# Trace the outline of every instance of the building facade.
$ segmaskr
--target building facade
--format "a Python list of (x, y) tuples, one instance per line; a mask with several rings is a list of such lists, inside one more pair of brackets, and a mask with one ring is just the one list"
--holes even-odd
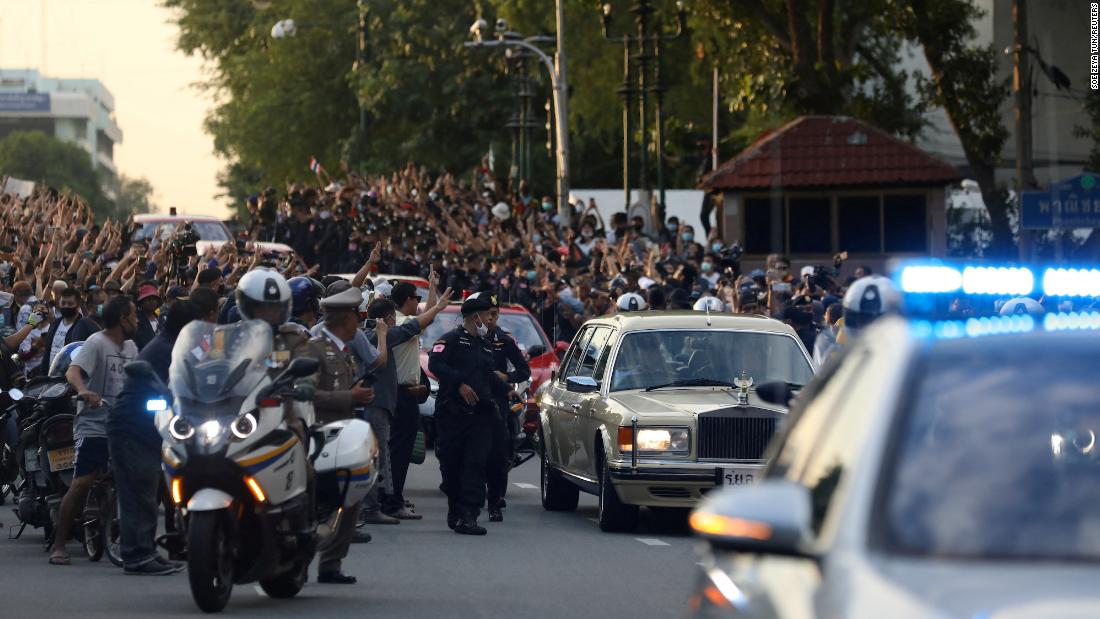
[(113, 157), (115, 145), (122, 143), (123, 135), (114, 117), (114, 98), (102, 83), (95, 79), (61, 79), (44, 76), (34, 69), (0, 69), (0, 140), (12, 132), (29, 131), (40, 131), (64, 141), (80, 146), (88, 153), (93, 167), (117, 174)]

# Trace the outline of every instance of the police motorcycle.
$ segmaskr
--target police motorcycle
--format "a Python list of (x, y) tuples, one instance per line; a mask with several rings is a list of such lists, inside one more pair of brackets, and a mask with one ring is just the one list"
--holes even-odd
[[(344, 511), (362, 500), (376, 483), (377, 446), (369, 424), (355, 419), (310, 427), (310, 452), (285, 423), (284, 404), (295, 409), (296, 418), (312, 423), (312, 395), (295, 388), (294, 381), (315, 374), (320, 363), (312, 358), (296, 358), (274, 379), (268, 378), (268, 361), (272, 351), (271, 327), (261, 320), (246, 320), (224, 326), (195, 321), (182, 330), (174, 347), (167, 390), (145, 362), (133, 362), (125, 367), (129, 376), (156, 385), (160, 395), (145, 402), (163, 439), (163, 467), (172, 500), (179, 509), (181, 532), (185, 540), (190, 586), (195, 603), (205, 612), (218, 612), (227, 605), (234, 584), (256, 582), (272, 598), (295, 597), (305, 583), (308, 567), (315, 553), (331, 544)], [(313, 461), (315, 481), (309, 484), (306, 459)]]
[[(76, 394), (64, 376), (82, 343), (73, 341), (56, 354), (45, 377), (38, 378), (25, 385), (17, 400), (9, 389), (8, 396), (15, 400), (15, 407), (6, 413), (6, 426), (10, 432), (13, 419), (18, 433), (16, 452), (20, 454), (18, 460), (20, 480), (16, 487), (17, 504), (14, 511), (21, 525), (14, 537), (19, 537), (27, 526), (44, 529), (48, 543), (52, 541), (53, 523), (63, 498), (72, 482), (74, 473), (75, 449), (73, 430), (76, 409), (75, 402)], [(83, 527), (74, 527), (73, 531), (78, 537), (82, 537)]]

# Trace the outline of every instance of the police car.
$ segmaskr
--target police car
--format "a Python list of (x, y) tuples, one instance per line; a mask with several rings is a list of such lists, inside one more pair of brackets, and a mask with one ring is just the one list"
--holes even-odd
[[(873, 323), (794, 397), (789, 423), (769, 446), (769, 464), (760, 483), (712, 495), (690, 516), (693, 530), (710, 543), (690, 605), (694, 616), (779, 617), (1100, 617), (1100, 387), (1100, 313), (1090, 308), (1100, 294), (1100, 269), (955, 268), (947, 265), (912, 265), (893, 278), (908, 310), (923, 318), (883, 317)], [(1011, 297), (1033, 297), (1030, 303), (1017, 298), (992, 316), (978, 316), (980, 307)], [(784, 400), (791, 394), (781, 387), (759, 386), (766, 397)], [(1040, 313), (1038, 297), (1056, 310)], [(956, 319), (943, 319), (949, 307)]]

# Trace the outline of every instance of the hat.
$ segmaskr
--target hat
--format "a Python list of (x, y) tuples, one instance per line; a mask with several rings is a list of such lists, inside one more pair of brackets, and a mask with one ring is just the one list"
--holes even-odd
[(411, 298), (417, 298), (417, 290), (414, 285), (406, 281), (398, 281), (393, 285), (389, 296), (392, 301), (399, 307), (401, 306)]
[(121, 284), (116, 280), (110, 280), (105, 283), (103, 288), (107, 291), (121, 291)]
[(187, 300), (189, 295), (189, 290), (182, 286), (173, 286), (168, 290), (166, 295), (168, 299), (174, 299)]
[(762, 269), (757, 268), (752, 270), (749, 275), (751, 279), (765, 278), (766, 274)]
[(498, 202), (491, 210), (493, 216), (502, 221), (507, 220), (510, 216), (510, 208), (506, 202)]
[(387, 281), (376, 282), (374, 289), (378, 296), (383, 297), (391, 297), (394, 286)]
[(492, 309), (492, 306), (489, 301), (489, 295), (485, 293), (475, 293), (464, 300), (461, 307), (461, 312), (463, 316)]
[(95, 291), (100, 290), (100, 286), (93, 282), (87, 285), (86, 290), (87, 292), (91, 292)]
[(159, 294), (156, 287), (150, 284), (145, 284), (140, 287), (138, 291), (137, 300), (139, 302), (151, 297), (160, 298)]
[(326, 297), (320, 301), (321, 308), (327, 312), (344, 310), (349, 311), (357, 311), (363, 300), (361, 292), (357, 289), (351, 288), (349, 284), (349, 287), (341, 292)]
[(332, 282), (327, 286), (325, 296), (327, 298), (341, 293), (352, 288), (350, 282), (341, 278), (336, 281)]
[(800, 273), (802, 277), (813, 276), (815, 270), (813, 266), (804, 266)]

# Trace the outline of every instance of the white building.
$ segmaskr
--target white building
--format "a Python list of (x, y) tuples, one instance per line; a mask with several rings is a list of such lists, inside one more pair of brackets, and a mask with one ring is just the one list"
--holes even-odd
[(42, 76), (34, 69), (0, 69), (0, 139), (13, 132), (38, 130), (64, 141), (75, 144), (87, 151), (94, 167), (117, 173), (113, 157), (114, 146), (122, 142), (123, 135), (114, 118), (114, 98), (102, 83), (95, 79), (61, 79)]

